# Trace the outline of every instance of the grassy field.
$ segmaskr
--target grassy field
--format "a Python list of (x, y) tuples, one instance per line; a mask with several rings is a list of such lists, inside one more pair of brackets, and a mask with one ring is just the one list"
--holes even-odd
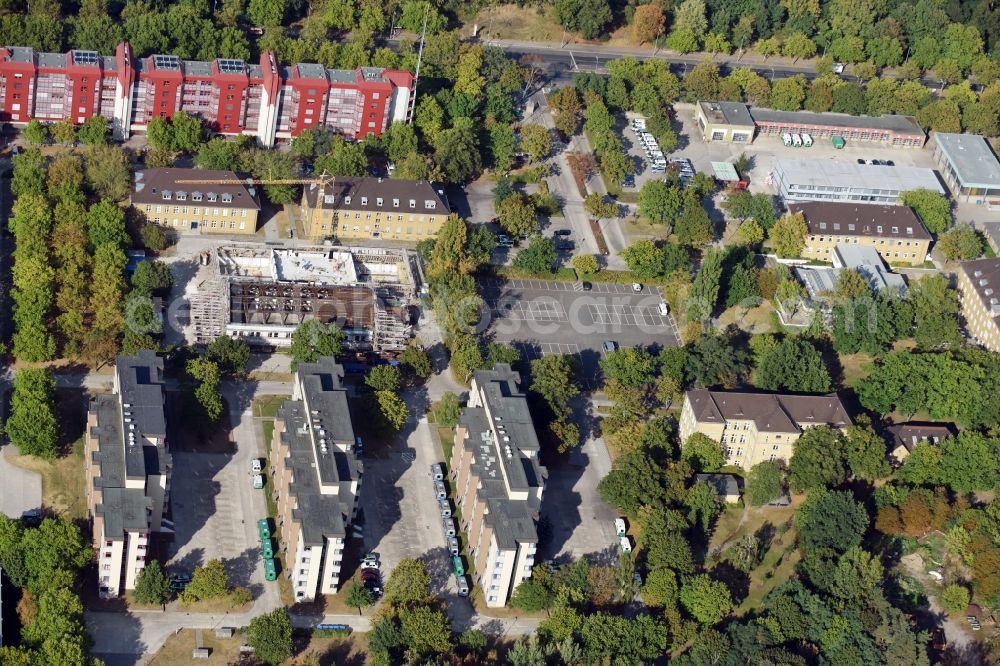
[(484, 38), (545, 41), (559, 41), (563, 35), (563, 31), (555, 19), (553, 8), (549, 7), (542, 11), (532, 7), (518, 7), (511, 4), (485, 8), (479, 12), (467, 24), (470, 35), (472, 23), (480, 26), (480, 37)]
[(444, 462), (447, 463), (450, 461), (454, 445), (454, 429), (449, 427), (438, 427), (438, 434), (444, 454)]
[(862, 352), (852, 354), (841, 354), (839, 358), (843, 371), (843, 384), (847, 387), (853, 387), (857, 382), (868, 374), (864, 368), (873, 361), (873, 356)]
[(50, 508), (56, 513), (75, 519), (83, 519), (87, 513), (83, 452), (84, 443), (82, 439), (73, 443), (70, 452), (63, 456), (50, 461), (32, 456), (9, 456), (8, 461), (19, 467), (37, 472), (42, 476), (42, 498), (43, 506)]
[(738, 307), (729, 308), (719, 316), (717, 327), (723, 329), (730, 324), (735, 323), (743, 330), (752, 333), (764, 333), (772, 331), (772, 314), (774, 309), (770, 302), (766, 301), (759, 306), (751, 309), (746, 309)]
[(288, 396), (264, 395), (254, 399), (252, 405), (253, 415), (256, 417), (275, 418), (282, 403), (288, 400)]
[[(363, 663), (368, 645), (367, 634), (356, 634), (346, 638), (333, 637), (317, 638), (296, 634), (293, 638), (293, 649), (295, 656), (284, 664), (289, 665), (296, 663), (296, 660), (309, 654), (315, 655), (322, 666)], [(192, 629), (184, 629), (167, 639), (166, 644), (147, 662), (151, 666), (175, 666), (182, 663), (192, 663), (191, 654), (196, 645), (196, 631)], [(200, 660), (196, 663), (225, 665), (236, 662), (239, 656), (239, 646), (245, 642), (245, 636), (238, 633), (230, 639), (220, 639), (215, 637), (213, 630), (202, 630), (202, 646), (212, 649), (209, 660)]]

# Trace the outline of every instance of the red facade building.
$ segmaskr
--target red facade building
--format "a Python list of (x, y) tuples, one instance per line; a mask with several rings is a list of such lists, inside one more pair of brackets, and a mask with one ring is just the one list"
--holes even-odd
[(108, 119), (118, 141), (144, 129), (152, 117), (169, 118), (180, 109), (203, 120), (211, 131), (223, 135), (251, 134), (264, 146), (271, 146), (279, 139), (289, 139), (306, 129), (323, 126), (357, 141), (370, 134), (380, 135), (392, 122), (412, 120), (415, 79), (409, 72), (376, 68), (334, 71), (317, 64), (304, 63), (280, 67), (272, 51), (263, 53), (257, 65), (238, 60), (186, 61), (171, 55), (153, 55), (136, 59), (127, 41), (118, 45), (115, 56), (102, 56), (92, 51), (73, 50), (65, 54), (39, 53), (28, 47), (0, 47), (0, 120), (21, 126), (35, 119), (48, 123), (68, 119), (77, 125), (98, 114)]

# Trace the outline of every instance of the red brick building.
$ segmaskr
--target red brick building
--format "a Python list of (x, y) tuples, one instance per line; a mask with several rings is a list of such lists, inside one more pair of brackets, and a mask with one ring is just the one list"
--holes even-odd
[(230, 58), (210, 61), (185, 61), (169, 54), (135, 58), (127, 41), (118, 45), (114, 56), (102, 56), (92, 51), (73, 50), (65, 54), (39, 53), (28, 47), (0, 47), (0, 120), (21, 126), (34, 119), (49, 123), (69, 118), (76, 125), (97, 114), (109, 119), (115, 139), (124, 140), (133, 132), (142, 132), (152, 117), (168, 118), (180, 110), (202, 118), (212, 132), (224, 135), (246, 134), (257, 137), (262, 146), (272, 146), (277, 139), (288, 139), (308, 128), (325, 126), (353, 140), (382, 133), (391, 122), (412, 120), (415, 78), (409, 72), (376, 68), (333, 71), (317, 64), (278, 65), (272, 51), (262, 54), (258, 65)]

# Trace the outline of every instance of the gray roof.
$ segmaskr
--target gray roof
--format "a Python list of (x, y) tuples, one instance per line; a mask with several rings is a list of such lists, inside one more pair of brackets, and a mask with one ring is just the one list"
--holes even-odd
[(988, 240), (994, 248), (994, 249), (1000, 247), (1000, 223), (994, 222), (980, 222), (980, 228), (986, 235)]
[(37, 53), (37, 63), (39, 67), (57, 67), (62, 68), (67, 66), (67, 54), (51, 53)]
[(713, 487), (717, 494), (721, 496), (726, 496), (739, 495), (739, 484), (737, 478), (731, 474), (695, 474), (695, 483), (705, 483)]
[(853, 129), (875, 129), (894, 132), (898, 134), (926, 136), (913, 116), (885, 115), (878, 117), (860, 116), (838, 113), (818, 113), (806, 111), (783, 111), (754, 107), (749, 112), (756, 124), (765, 123), (773, 123), (803, 126), (841, 127)]
[(183, 61), (183, 70), (186, 76), (202, 76), (207, 77), (212, 75), (212, 67), (210, 62), (202, 61)]
[(889, 167), (873, 165), (860, 165), (853, 162), (828, 160), (785, 159), (777, 161), (776, 168), (785, 173), (790, 183), (805, 185), (869, 190), (875, 188), (900, 192), (918, 189), (927, 189), (942, 194), (946, 194), (934, 171), (930, 169), (902, 166)]
[[(162, 204), (167, 201), (170, 205), (177, 205), (177, 194), (185, 194), (187, 205), (200, 205), (232, 209), (260, 210), (260, 206), (257, 200), (254, 188), (245, 184), (193, 183), (183, 183), (177, 181), (194, 180), (213, 181), (238, 179), (237, 175), (231, 171), (173, 168), (154, 168), (136, 172), (134, 180), (134, 191), (131, 198), (132, 204)], [(170, 194), (170, 199), (164, 199), (164, 194)], [(196, 195), (201, 197), (200, 201), (195, 199)]]
[(14, 62), (25, 63), (34, 63), (35, 50), (29, 47), (9, 46), (7, 48), (11, 54), (10, 60)]
[[(498, 546), (503, 549), (513, 549), (518, 542), (530, 543), (539, 541), (533, 516), (539, 509), (531, 501), (510, 500), (503, 480), (496, 468), (497, 461), (505, 460), (504, 454), (497, 451), (493, 442), (484, 440), (483, 435), (490, 432), (489, 418), (485, 409), (481, 407), (471, 408), (467, 407), (462, 411), (460, 422), (470, 434), (466, 446), (475, 452), (475, 460), (470, 469), (481, 481), (476, 495), (488, 504), (489, 510), (484, 519), (493, 529)], [(526, 481), (530, 480), (534, 486), (540, 485), (545, 471), (538, 463), (536, 458), (529, 458), (517, 452), (516, 459)]]
[(934, 133), (933, 138), (942, 153), (953, 169), (961, 187), (994, 188), (1000, 187), (1000, 163), (984, 137), (978, 135), (949, 133)]
[(116, 487), (103, 489), (102, 502), (95, 507), (95, 513), (102, 516), (104, 520), (103, 534), (106, 538), (117, 539), (123, 538), (126, 532), (142, 532), (149, 529), (146, 511), (150, 503), (142, 490)]
[[(308, 545), (321, 545), (325, 537), (343, 537), (354, 503), (351, 483), (361, 477), (361, 466), (353, 454), (354, 436), (344, 390), (340, 383), (344, 370), (330, 357), (323, 357), (317, 363), (299, 365), (298, 374), (302, 376), (303, 400), (290, 400), (283, 403), (278, 415), (286, 424), (281, 437), (288, 447), (287, 465), (292, 471), (293, 482), (289, 485), (289, 494), (294, 495), (297, 508), (293, 510), (293, 516), (300, 524), (304, 542)], [(319, 443), (320, 431), (330, 440), (324, 452)], [(337, 494), (323, 494), (323, 486), (337, 486)]]
[[(449, 214), (450, 210), (442, 190), (436, 190), (432, 183), (425, 181), (390, 179), (371, 177), (338, 177), (324, 189), (318, 186), (309, 186), (304, 188), (306, 203), (311, 208), (316, 208), (318, 199), (323, 209), (338, 210), (379, 211), (410, 214)], [(351, 203), (346, 203), (349, 196)], [(412, 199), (414, 206), (409, 206)]]
[(166, 438), (166, 424), (164, 414), (163, 379), (163, 360), (150, 350), (144, 348), (135, 356), (120, 355), (116, 360), (116, 370), (123, 409), (130, 413), (130, 417), (140, 435), (161, 438)]
[(738, 126), (754, 127), (754, 120), (746, 104), (734, 102), (709, 102), (699, 101), (698, 103), (705, 117), (713, 124), (724, 124)]
[(845, 268), (855, 270), (868, 280), (870, 286), (873, 290), (880, 291), (890, 289), (894, 290), (901, 296), (905, 295), (907, 289), (905, 279), (901, 275), (890, 272), (885, 267), (880, 255), (874, 247), (866, 245), (838, 244), (834, 249), (841, 265)]
[(835, 292), (839, 275), (841, 269), (822, 267), (795, 266), (793, 270), (795, 274), (806, 287), (811, 298), (816, 299), (825, 299), (825, 294)]
[(321, 79), (325, 80), (327, 79), (325, 67), (319, 64), (311, 63), (298, 63), (296, 68), (300, 77), (307, 78)]

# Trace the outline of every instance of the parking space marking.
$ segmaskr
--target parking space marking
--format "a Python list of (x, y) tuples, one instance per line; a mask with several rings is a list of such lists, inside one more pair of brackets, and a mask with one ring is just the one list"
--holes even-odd
[(514, 342), (514, 346), (519, 349), (526, 360), (536, 360), (544, 356), (558, 354), (567, 354), (574, 355), (580, 353), (580, 348), (577, 344), (555, 343), (542, 342), (544, 343)]
[(592, 304), (587, 306), (595, 324), (658, 327), (673, 327), (670, 319), (659, 314), (658, 309), (651, 306), (640, 306)]
[[(500, 278), (484, 278), (480, 283), (483, 287), (500, 289), (523, 290), (539, 292), (571, 292), (578, 291), (578, 282), (515, 279), (507, 280)], [(603, 294), (618, 294), (622, 295), (636, 293), (631, 284), (602, 283), (596, 282), (591, 284), (590, 291)], [(660, 295), (660, 288), (653, 286), (643, 288), (642, 293), (651, 293), (655, 295)]]

